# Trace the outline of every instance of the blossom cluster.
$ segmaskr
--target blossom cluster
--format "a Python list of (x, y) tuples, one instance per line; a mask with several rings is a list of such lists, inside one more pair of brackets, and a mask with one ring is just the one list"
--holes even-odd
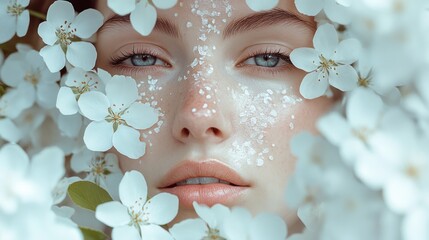
[[(92, 211), (91, 216), (112, 229), (112, 239), (288, 239), (292, 240), (315, 239), (375, 239), (429, 240), (429, 149), (429, 63), (428, 4), (423, 0), (352, 1), (348, 0), (294, 0), (299, 13), (314, 17), (317, 25), (312, 47), (295, 49), (289, 56), (293, 64), (307, 73), (301, 82), (300, 93), (306, 99), (343, 95), (337, 107), (317, 121), (320, 136), (303, 133), (296, 135), (291, 144), (291, 151), (299, 160), (285, 192), (285, 204), (294, 209), (305, 226), (304, 232), (287, 237), (287, 226), (280, 217), (265, 213), (254, 216), (247, 210), (239, 207), (229, 208), (219, 204), (210, 207), (194, 203), (194, 209), (199, 218), (187, 219), (168, 227), (178, 213), (178, 198), (172, 194), (162, 193), (147, 200), (148, 190), (145, 178), (137, 171), (122, 173), (119, 168), (118, 157), (110, 149), (135, 160), (145, 155), (146, 144), (140, 130), (149, 129), (158, 121), (159, 113), (149, 104), (139, 100), (136, 81), (128, 76), (112, 75), (102, 69), (94, 69), (97, 55), (92, 37), (102, 25), (105, 18), (98, 10), (88, 9), (77, 14), (72, 4), (63, 0), (54, 1), (36, 30), (45, 46), (38, 50), (21, 43), (13, 36), (25, 37), (32, 16), (39, 16), (29, 9), (30, 0), (0, 0), (0, 44), (13, 42), (17, 51), (0, 48), (0, 239), (82, 239), (89, 235), (107, 238), (103, 233), (77, 225), (79, 216), (65, 199), (67, 191), (74, 204)], [(120, 15), (130, 14), (131, 24), (138, 33), (149, 36), (156, 22), (157, 9), (168, 9), (177, 4), (177, 0), (107, 0), (108, 8)], [(245, 0), (251, 10), (262, 11), (276, 7), (279, 1)], [(70, 158), (70, 173), (66, 174), (64, 155)]]

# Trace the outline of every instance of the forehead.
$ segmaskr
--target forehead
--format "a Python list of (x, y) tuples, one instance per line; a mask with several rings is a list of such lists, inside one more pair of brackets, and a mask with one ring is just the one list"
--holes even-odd
[[(226, 23), (243, 18), (248, 15), (255, 14), (247, 5), (245, 0), (235, 0), (231, 1), (227, 0), (190, 0), (180, 1), (172, 8), (164, 10), (162, 9), (157, 9), (158, 19), (162, 19), (170, 21), (180, 28), (185, 28), (186, 24), (203, 24), (202, 20), (205, 16), (217, 20), (216, 26), (222, 30), (226, 25)], [(314, 29), (316, 25), (313, 18), (299, 13), (296, 8), (293, 0), (280, 0), (276, 8), (278, 14), (273, 14), (266, 16), (264, 20), (280, 22), (282, 20), (294, 20), (294, 22), (302, 23), (302, 26), (312, 28)], [(105, 15), (105, 21), (109, 21), (113, 18), (118, 17), (107, 7), (107, 1), (97, 1), (97, 8)], [(265, 12), (253, 18), (248, 20), (257, 21)]]

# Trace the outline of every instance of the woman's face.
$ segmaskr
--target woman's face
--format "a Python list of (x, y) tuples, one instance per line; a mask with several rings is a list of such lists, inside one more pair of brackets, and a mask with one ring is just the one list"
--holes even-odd
[(174, 8), (167, 10), (158, 10), (158, 21), (152, 33), (147, 38), (134, 31), (127, 18), (115, 16), (101, 0), (98, 7), (105, 14), (106, 22), (99, 32), (97, 44), (98, 56), (98, 66), (113, 74), (130, 75), (136, 79), (142, 102), (149, 103), (160, 112), (159, 121), (151, 128), (141, 132), (141, 139), (147, 143), (146, 153), (141, 159), (135, 160), (120, 156), (120, 164), (124, 172), (135, 168), (143, 173), (147, 181), (150, 195), (165, 192), (178, 194), (180, 203), (179, 214), (175, 221), (194, 216), (192, 201), (212, 205), (217, 202), (230, 206), (237, 205), (244, 206), (255, 213), (265, 211), (277, 213), (284, 217), (291, 226), (296, 220), (296, 213), (286, 210), (284, 192), (288, 178), (293, 172), (295, 161), (290, 152), (289, 142), (293, 135), (303, 130), (312, 131), (315, 119), (332, 105), (332, 100), (325, 98), (314, 100), (304, 100), (299, 93), (299, 86), (304, 73), (293, 66), (287, 57), (294, 48), (311, 46), (315, 25), (311, 18), (298, 14), (292, 0), (282, 0), (277, 9), (266, 12), (253, 12), (244, 1), (180, 1)]

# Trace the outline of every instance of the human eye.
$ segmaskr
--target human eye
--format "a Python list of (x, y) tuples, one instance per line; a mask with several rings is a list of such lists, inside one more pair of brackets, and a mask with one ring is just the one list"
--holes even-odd
[(265, 68), (271, 68), (288, 67), (292, 65), (291, 61), (288, 54), (285, 53), (280, 50), (268, 50), (268, 49), (263, 52), (253, 52), (247, 56), (247, 58), (238, 65), (241, 66), (255, 66)]
[(110, 64), (114, 67), (119, 68), (122, 70), (138, 70), (142, 69), (149, 70), (153, 70), (157, 68), (168, 68), (172, 66), (160, 57), (161, 53), (153, 49), (136, 48), (134, 47), (130, 50), (123, 50), (116, 56), (111, 57)]

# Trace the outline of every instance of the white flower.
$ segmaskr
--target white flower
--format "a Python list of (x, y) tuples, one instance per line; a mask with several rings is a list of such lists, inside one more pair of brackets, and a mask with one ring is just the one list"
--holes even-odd
[(325, 13), (330, 20), (342, 24), (349, 24), (352, 18), (351, 15), (352, 12), (350, 8), (351, 2), (350, 0), (295, 0), (295, 4), (299, 12), (308, 15), (313, 16), (317, 15), (320, 11), (324, 10)]
[(0, 98), (0, 137), (10, 142), (16, 143), (22, 138), (23, 134), (22, 130), (18, 128), (12, 120), (15, 119), (22, 114), (23, 111), (28, 108), (33, 104), (34, 98), (34, 91), (32, 91), (32, 87), (27, 85), (21, 85), (16, 89), (8, 89), (6, 93)]
[(30, 86), (32, 92), (27, 93), (28, 98), (35, 95), (37, 97), (32, 100), (37, 102), (39, 106), (48, 109), (53, 108), (55, 102), (59, 87), (56, 82), (60, 79), (60, 72), (52, 73), (48, 70), (44, 61), (37, 51), (33, 50), (22, 52), (18, 52), (13, 54), (7, 58), (1, 71), (1, 76), (6, 85), (13, 87), (17, 87), (23, 84)]
[(144, 155), (146, 143), (140, 141), (140, 133), (137, 129), (145, 129), (150, 127), (155, 124), (158, 118), (158, 112), (148, 104), (144, 104), (136, 101), (138, 97), (138, 91), (135, 80), (130, 77), (120, 76), (114, 76), (106, 85), (106, 95), (100, 92), (92, 91), (82, 95), (78, 102), (79, 107), (83, 115), (93, 121), (87, 127), (84, 134), (84, 141), (88, 149), (95, 151), (106, 151), (113, 146), (121, 153), (131, 158), (136, 159)]
[[(157, 17), (157, 13), (155, 7), (150, 4), (149, 0), (108, 0), (108, 6), (116, 13), (120, 15), (125, 15), (130, 13), (130, 20), (133, 27), (136, 31), (145, 36), (149, 35), (155, 25)], [(159, 9), (165, 9), (172, 8), (177, 2), (177, 0), (154, 0), (150, 1)]]
[(282, 218), (276, 215), (267, 213), (262, 213), (253, 218), (249, 211), (243, 208), (238, 207), (234, 207), (231, 211), (231, 215), (227, 216), (223, 223), (223, 229), (226, 239), (237, 240), (263, 240), (267, 239), (274, 240), (285, 240), (287, 235), (287, 231), (286, 224)]
[(116, 155), (112, 153), (107, 153), (93, 152), (88, 150), (84, 148), (80, 151), (74, 154), (71, 159), (71, 169), (77, 173), (84, 172), (87, 174), (84, 180), (90, 181), (95, 183), (101, 187), (107, 190), (114, 199), (118, 199), (118, 193), (117, 191), (120, 180), (123, 175), (119, 168), (118, 159)]
[(338, 112), (333, 112), (328, 114), (320, 119), (317, 124), (319, 130), (330, 142), (339, 147), (342, 157), (351, 164), (358, 158), (361, 153), (368, 151), (367, 146), (367, 142), (371, 135), (376, 131), (383, 112), (384, 106), (383, 102), (379, 96), (369, 89), (358, 88), (352, 92), (347, 100), (346, 111), (347, 120)]
[(94, 46), (90, 43), (83, 41), (76, 41), (77, 38), (84, 39), (90, 38), (101, 26), (103, 22), (103, 16), (99, 11), (92, 9), (88, 9), (75, 16), (75, 12), (72, 4), (66, 1), (56, 1), (48, 8), (47, 21), (41, 23), (38, 29), (38, 33), (47, 45), (40, 50), (40, 55), (42, 56), (51, 72), (56, 72), (61, 70), (66, 64), (66, 60), (75, 67), (79, 67), (86, 70), (90, 70), (94, 67), (96, 58), (96, 51)]
[(0, 239), (5, 240), (20, 240), (24, 239), (41, 240), (53, 240), (57, 239), (74, 240), (83, 240), (82, 234), (77, 225), (68, 219), (57, 215), (50, 208), (46, 206), (34, 204), (26, 204), (20, 207), (19, 211), (12, 215), (3, 215), (0, 211)]
[(65, 172), (64, 165), (64, 155), (62, 151), (56, 147), (48, 148), (33, 157), (31, 163), (26, 153), (18, 145), (8, 144), (0, 149), (0, 177), (0, 212), (11, 213), (18, 211), (20, 205), (24, 203), (34, 203), (51, 206), (52, 202), (51, 192)]
[(370, 187), (374, 189), (382, 189), (386, 205), (393, 211), (397, 213), (403, 213), (411, 209), (425, 199), (425, 195), (429, 190), (429, 162), (428, 160), (429, 152), (427, 147), (429, 143), (427, 136), (422, 136), (415, 124), (407, 113), (397, 108), (392, 108), (385, 113), (380, 123), (380, 130), (369, 139), (368, 143), (372, 150), (370, 153), (364, 154), (356, 164), (356, 173), (358, 177)]
[(9, 41), (16, 33), (18, 37), (23, 37), (27, 32), (29, 25), (30, 20), (30, 16), (29, 12), (26, 8), (29, 4), (30, 0), (0, 0), (0, 44)]
[(358, 77), (356, 70), (350, 65), (358, 59), (361, 47), (359, 41), (355, 39), (348, 39), (338, 42), (338, 35), (333, 25), (329, 24), (324, 24), (318, 28), (313, 39), (314, 48), (299, 48), (292, 51), (290, 58), (295, 66), (309, 73), (304, 78), (300, 86), (300, 92), (305, 98), (310, 99), (316, 98), (326, 94), (329, 88), (329, 84), (343, 91), (349, 91), (357, 87)]
[(225, 219), (231, 213), (229, 209), (225, 206), (220, 204), (216, 204), (211, 207), (206, 207), (208, 206), (198, 204), (197, 202), (193, 202), (193, 205), (196, 212), (200, 219), (189, 219), (176, 224), (170, 229), (172, 236), (177, 240), (189, 240), (193, 239), (197, 240), (202, 239), (225, 239), (223, 231), (223, 224)]
[(77, 101), (80, 97), (83, 94), (93, 90), (100, 91), (104, 91), (104, 84), (98, 76), (94, 71), (86, 71), (80, 68), (74, 68), (69, 71), (65, 81), (65, 86), (61, 87), (58, 93), (58, 97), (57, 99), (56, 106), (62, 114), (67, 115), (72, 115), (77, 113), (79, 109), (78, 106)]
[(277, 6), (279, 1), (280, 0), (246, 0), (247, 5), (254, 11), (264, 11), (269, 10)]
[(113, 228), (112, 235), (112, 240), (129, 239), (155, 239), (159, 240), (168, 239), (173, 239), (169, 233), (160, 226), (169, 223), (177, 215), (178, 209), (178, 198), (172, 194), (166, 193), (159, 193), (147, 201), (147, 185), (142, 173), (135, 171), (126, 172), (119, 186), (119, 195), (122, 203), (115, 201), (105, 203), (97, 206), (95, 215), (98, 220)]

